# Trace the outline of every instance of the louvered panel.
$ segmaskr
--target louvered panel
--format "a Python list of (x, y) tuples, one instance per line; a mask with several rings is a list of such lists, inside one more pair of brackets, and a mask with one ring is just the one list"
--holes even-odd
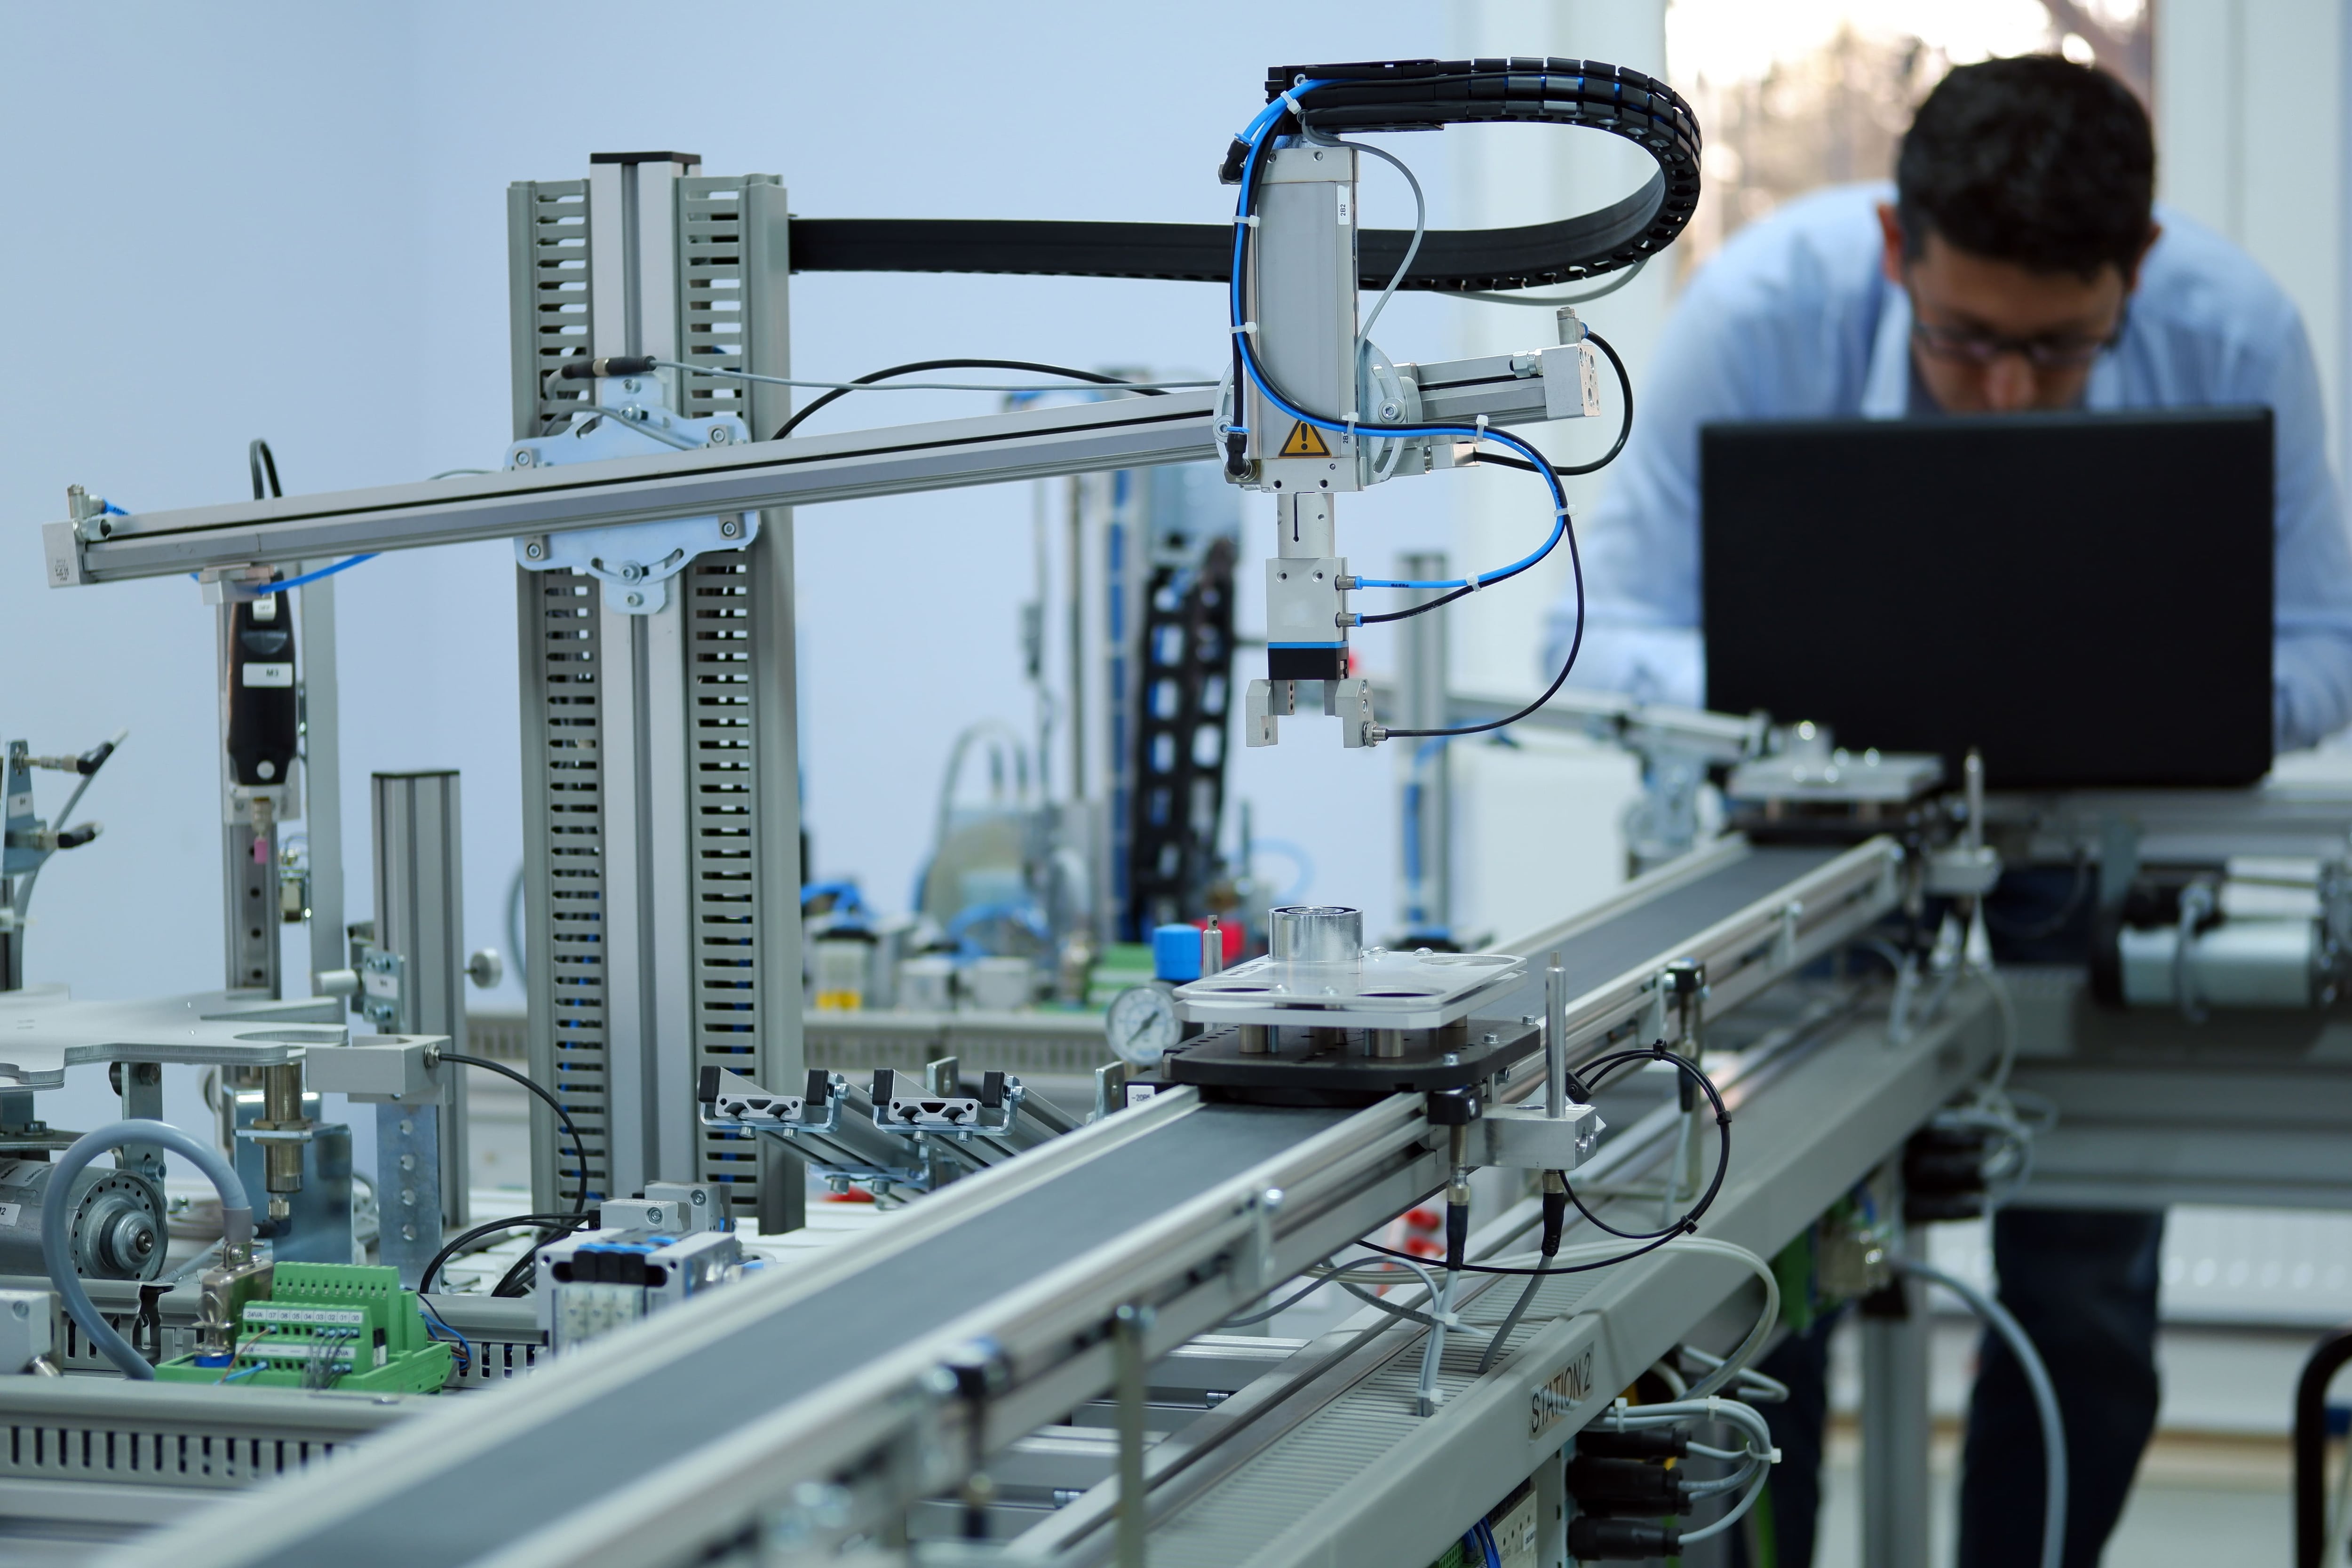
[[(678, 340), (686, 363), (739, 370), (747, 369), (747, 304), (744, 265), (744, 189), (748, 178), (696, 176), (677, 181), (677, 247), (679, 284)], [(732, 412), (744, 417), (755, 438), (769, 434), (751, 425), (748, 384), (722, 377), (685, 375), (685, 414), (696, 417)]]
[[(540, 710), (525, 718), (540, 731), (527, 742), (538, 763), (525, 787), (536, 794), (526, 852), (533, 885), (544, 890), (543, 909), (527, 934), (533, 999), (532, 1075), (553, 1087), (585, 1143), (589, 1191), (611, 1192), (607, 1154), (608, 1106), (602, 732), (599, 685), (604, 667), (598, 584), (587, 574), (561, 571), (520, 574), (525, 600), (536, 612), (526, 636)], [(582, 1175), (569, 1142), (550, 1129), (554, 1181), (541, 1201), (572, 1194)]]
[(587, 181), (531, 182), (517, 187), (521, 206), (515, 218), (527, 229), (517, 247), (523, 277), (517, 280), (523, 317), (519, 372), (531, 380), (528, 406), (534, 410), (537, 423), (531, 435), (562, 416), (569, 405), (588, 397), (591, 384), (548, 380), (562, 360), (591, 352), (591, 257)]
[[(699, 558), (683, 574), (688, 626), (689, 825), (692, 871), (694, 1025), (697, 1063), (754, 1075), (763, 1006), (760, 917), (754, 885), (759, 828), (751, 623), (753, 597), (747, 553), (732, 552)], [(757, 1141), (745, 1135), (704, 1130), (701, 1142), (702, 1180), (726, 1184), (746, 1208), (753, 1202), (758, 1173)]]

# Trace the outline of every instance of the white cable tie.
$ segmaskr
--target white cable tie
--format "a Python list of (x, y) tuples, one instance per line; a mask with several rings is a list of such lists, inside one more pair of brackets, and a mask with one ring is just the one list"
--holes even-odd
[(1256, 334), (1259, 330), (1258, 324), (1253, 321), (1246, 321), (1232, 329), (1234, 333)]
[(1489, 417), (1485, 414), (1481, 414), (1476, 416), (1475, 423), (1476, 432), (1474, 437), (1474, 446), (1484, 441), (1486, 437)]
[(1775, 1445), (1768, 1450), (1769, 1464), (1777, 1465), (1782, 1461), (1782, 1451)]
[(1237, 216), (1234, 221), (1237, 224), (1255, 228), (1260, 225), (1260, 216), (1255, 214)]
[(1292, 91), (1286, 89), (1280, 96), (1280, 100), (1287, 105), (1292, 113), (1300, 119), (1302, 130), (1304, 129), (1303, 110)]

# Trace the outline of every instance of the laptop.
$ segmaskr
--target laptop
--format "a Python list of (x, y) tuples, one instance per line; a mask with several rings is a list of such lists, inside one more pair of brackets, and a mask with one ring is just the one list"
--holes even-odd
[(1955, 777), (1967, 750), (1981, 749), (1990, 786), (2011, 789), (2252, 785), (2268, 772), (2273, 759), (2273, 426), (2270, 410), (2232, 408), (1709, 425), (1700, 431), (1703, 615), (1707, 707), (1828, 724), (1840, 746), (1941, 753)]

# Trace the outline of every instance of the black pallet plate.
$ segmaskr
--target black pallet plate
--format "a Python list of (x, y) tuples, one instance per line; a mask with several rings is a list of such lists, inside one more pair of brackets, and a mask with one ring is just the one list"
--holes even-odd
[(1364, 1055), (1366, 1030), (1345, 1029), (1341, 1045), (1318, 1046), (1305, 1026), (1283, 1027), (1274, 1052), (1246, 1055), (1240, 1049), (1240, 1029), (1231, 1026), (1208, 1032), (1168, 1052), (1160, 1073), (1167, 1083), (1196, 1085), (1207, 1099), (1276, 1105), (1362, 1106), (1399, 1092), (1423, 1092), (1461, 1088), (1485, 1080), (1541, 1047), (1540, 1028), (1514, 1019), (1472, 1019), (1467, 1022), (1466, 1042), (1449, 1048), (1437, 1044), (1435, 1033), (1409, 1040), (1405, 1056), (1379, 1059)]

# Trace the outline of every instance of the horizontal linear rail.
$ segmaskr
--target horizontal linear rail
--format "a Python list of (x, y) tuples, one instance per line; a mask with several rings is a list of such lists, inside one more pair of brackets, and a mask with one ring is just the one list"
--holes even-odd
[[(1198, 391), (811, 437), (289, 498), (47, 524), (43, 533), (49, 584), (65, 586), (708, 516), (1215, 458), (1215, 393)], [(1515, 424), (1545, 417), (1543, 384), (1524, 354), (1421, 367), (1424, 421)]]

